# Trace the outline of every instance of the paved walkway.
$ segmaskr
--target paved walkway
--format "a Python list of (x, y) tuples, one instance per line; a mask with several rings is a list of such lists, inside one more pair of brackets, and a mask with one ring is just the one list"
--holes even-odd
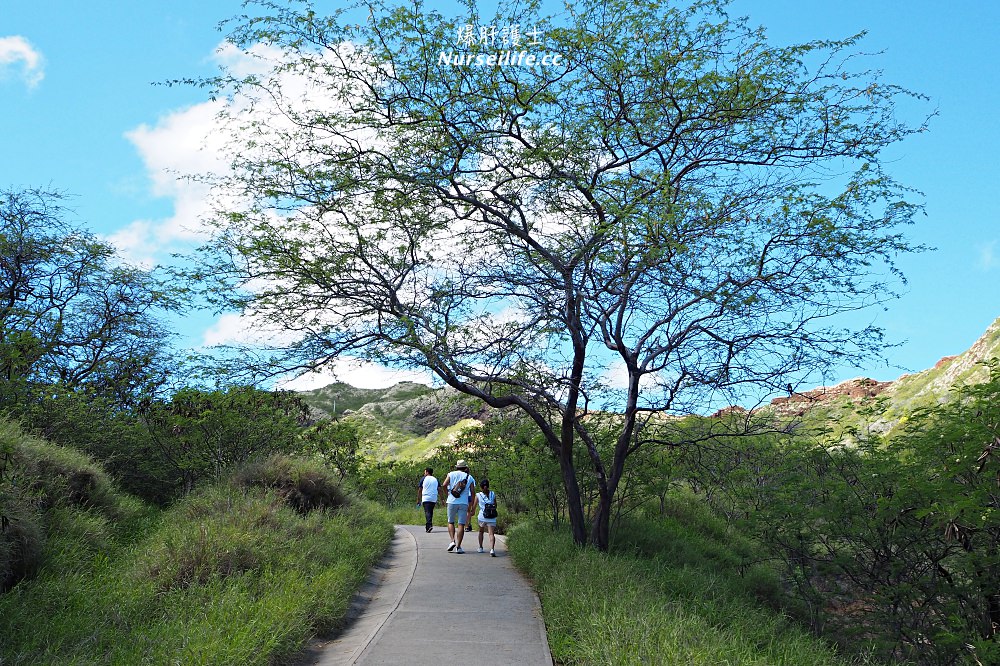
[(552, 665), (537, 595), (508, 559), (504, 537), (497, 536), (497, 558), (489, 557), (487, 536), (483, 537), (487, 552), (478, 555), (477, 532), (466, 533), (464, 554), (446, 552), (449, 541), (446, 528), (436, 526), (430, 535), (421, 526), (397, 526), (389, 552), (359, 593), (349, 615), (353, 620), (335, 640), (314, 644), (306, 663), (322, 666), (397, 664), (438, 666), (456, 656), (471, 663), (542, 666)]

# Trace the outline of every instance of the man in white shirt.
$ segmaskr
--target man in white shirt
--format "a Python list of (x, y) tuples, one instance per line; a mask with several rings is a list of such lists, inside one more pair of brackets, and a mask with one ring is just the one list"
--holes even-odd
[(424, 474), (418, 487), (418, 502), (422, 504), (424, 510), (426, 522), (425, 529), (429, 534), (433, 528), (433, 515), (435, 506), (438, 500), (438, 490), (439, 482), (433, 475), (433, 469), (429, 467), (424, 469)]
[[(449, 552), (454, 551), (459, 554), (465, 553), (461, 546), (468, 518), (468, 509), (475, 491), (476, 480), (469, 473), (469, 469), (465, 460), (457, 460), (456, 469), (448, 473), (444, 483), (444, 489), (447, 498), (448, 514), (448, 530), (451, 540), (448, 548)], [(458, 523), (458, 527), (456, 531), (456, 523)]]

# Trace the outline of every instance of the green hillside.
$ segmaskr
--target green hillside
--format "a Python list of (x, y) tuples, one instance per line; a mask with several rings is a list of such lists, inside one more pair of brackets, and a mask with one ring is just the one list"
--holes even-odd
[(0, 418), (0, 664), (286, 664), (313, 635), (342, 623), (353, 593), (389, 546), (392, 525), (383, 509), (346, 492), (330, 471), (311, 460), (275, 455), (238, 469), (216, 482), (204, 484), (166, 510), (121, 493), (99, 464), (81, 453), (23, 433), (17, 425)]
[(894, 381), (885, 383), (863, 378), (853, 380), (831, 387), (822, 387), (777, 400), (767, 407), (781, 417), (794, 421), (799, 428), (815, 432), (824, 432), (830, 441), (851, 441), (857, 432), (869, 432), (890, 437), (916, 410), (932, 407), (949, 401), (956, 386), (982, 383), (990, 377), (985, 361), (1000, 357), (1000, 319), (996, 319), (969, 349), (958, 355), (944, 357), (931, 369), (904, 375)]
[(357, 424), (365, 453), (375, 458), (414, 460), (423, 458), (438, 448), (449, 443), (464, 429), (479, 426), (489, 411), (480, 401), (447, 388), (434, 388), (411, 382), (402, 382), (386, 389), (360, 389), (340, 382), (299, 394), (314, 412), (324, 418), (341, 418)]

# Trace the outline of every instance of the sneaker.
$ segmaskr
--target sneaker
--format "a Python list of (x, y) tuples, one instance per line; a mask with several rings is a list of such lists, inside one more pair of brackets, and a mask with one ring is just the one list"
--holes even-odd
[(463, 554), (464, 552), (464, 550), (460, 547), (458, 547), (455, 552), (457, 553), (455, 554)]
[(427, 533), (433, 532), (432, 531), (432, 527), (425, 527)]
[(469, 525), (466, 526), (466, 532), (472, 532), (473, 530), (473, 529), (470, 523)]
[(491, 557), (496, 557), (495, 551), (492, 549), (491, 548), (490, 553)]
[(478, 549), (478, 553), (483, 553), (484, 551), (483, 547), (480, 546)]
[(447, 547), (448, 552), (450, 552), (454, 550), (456, 546), (456, 544), (454, 541), (449, 544), (448, 549)]

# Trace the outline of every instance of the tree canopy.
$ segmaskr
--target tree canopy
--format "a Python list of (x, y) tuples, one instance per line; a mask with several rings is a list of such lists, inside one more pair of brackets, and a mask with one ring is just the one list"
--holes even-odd
[[(854, 326), (840, 315), (890, 300), (903, 282), (893, 261), (913, 248), (900, 231), (921, 209), (883, 167), (883, 150), (924, 127), (899, 120), (898, 102), (911, 94), (858, 65), (858, 37), (777, 47), (744, 19), (730, 20), (721, 2), (586, 0), (550, 17), (533, 1), (487, 19), (468, 1), (449, 17), (415, 4), (396, 6), (377, 3), (324, 16), (308, 3), (250, 5), (260, 11), (238, 19), (229, 40), (270, 65), (249, 77), (228, 72), (203, 83), (231, 100), (223, 117), (232, 133), (232, 173), (220, 179), (220, 212), (196, 273), (216, 303), (291, 334), (276, 352), (274, 368), (320, 368), (339, 355), (356, 355), (394, 365), (429, 369), (440, 380), (495, 407), (517, 407), (534, 421), (560, 465), (575, 539), (607, 548), (610, 507), (631, 453), (663, 437), (654, 426), (660, 413), (683, 413), (760, 398), (832, 367), (876, 354), (884, 342), (877, 326)], [(619, 414), (612, 447), (599, 445), (589, 417), (602, 408)], [(578, 459), (598, 482), (599, 502), (585, 508), (577, 485)]]
[(69, 222), (63, 194), (43, 189), (11, 189), (0, 191), (0, 368), (5, 388), (0, 397), (4, 401), (24, 399), (24, 389), (56, 385), (68, 390), (87, 389), (124, 404), (132, 404), (144, 390), (160, 381), (164, 367), (158, 361), (164, 357), (164, 345), (170, 334), (158, 316), (179, 305), (172, 290), (145, 270), (126, 265), (117, 258), (113, 246)]

